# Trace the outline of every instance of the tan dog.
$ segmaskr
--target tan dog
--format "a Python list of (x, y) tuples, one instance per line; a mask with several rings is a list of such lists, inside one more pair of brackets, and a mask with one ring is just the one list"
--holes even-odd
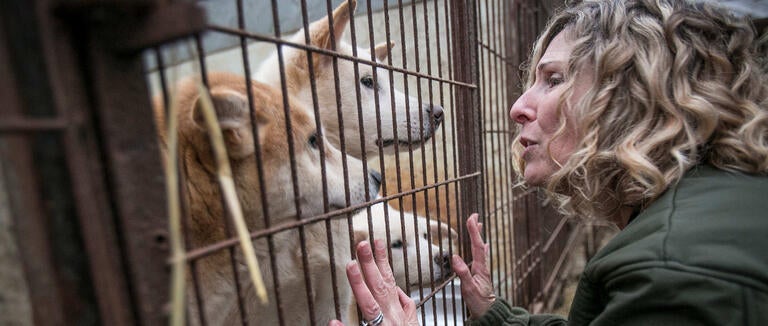
[[(375, 80), (373, 74), (374, 66), (359, 64), (358, 75), (355, 74), (355, 64), (350, 60), (338, 59), (338, 66), (340, 109), (343, 117), (343, 129), (347, 154), (361, 158), (364, 151), (370, 157), (378, 154), (380, 144), (386, 153), (393, 153), (395, 142), (401, 151), (408, 150), (409, 144), (416, 145), (429, 139), (443, 120), (443, 110), (441, 106), (424, 103), (420, 107), (417, 99), (411, 96), (407, 97), (398, 90), (391, 92), (389, 71), (378, 67)], [(332, 57), (326, 55), (313, 55), (313, 68), (319, 112), (323, 126), (328, 132), (328, 138), (336, 147), (340, 147), (341, 129), (337, 108), (337, 95)], [(328, 17), (313, 22), (309, 25), (310, 45), (353, 57), (353, 47), (341, 39), (357, 4), (356, 0), (348, 0), (333, 11), (333, 27), (329, 26)], [(311, 108), (313, 104), (310, 75), (306, 51), (283, 45), (282, 50), (285, 67), (285, 76), (288, 92)], [(281, 81), (277, 50), (260, 66), (255, 78), (279, 88)], [(385, 62), (394, 43), (382, 43), (375, 47), (375, 59), (379, 62)], [(303, 28), (288, 40), (294, 43), (306, 44)], [(357, 57), (371, 61), (372, 55), (367, 49), (357, 48)], [(362, 121), (364, 149), (361, 141), (360, 112)], [(381, 122), (381, 137), (377, 131), (377, 117)], [(376, 102), (378, 98), (380, 114), (376, 115)], [(359, 102), (356, 93), (359, 88), (360, 95)], [(336, 42), (331, 44), (331, 34)]]
[[(253, 82), (253, 106), (249, 108), (244, 77), (226, 73), (210, 73), (209, 87), (218, 119), (224, 135), (239, 199), (250, 231), (265, 229), (263, 205), (267, 205), (271, 227), (307, 217), (322, 214), (324, 210), (320, 155), (325, 157), (328, 188), (328, 203), (332, 209), (347, 206), (341, 152), (319, 136), (312, 113), (299, 102), (289, 100), (295, 156), (295, 167), (301, 213), (297, 217), (282, 94), (277, 90), (264, 84)], [(277, 306), (273, 276), (277, 275), (285, 325), (307, 325), (313, 322), (323, 325), (336, 316), (333, 304), (315, 301), (315, 311), (309, 312), (306, 293), (311, 293), (316, 298), (333, 298), (330, 268), (344, 271), (344, 264), (351, 255), (347, 220), (333, 220), (330, 227), (337, 259), (335, 266), (331, 266), (325, 223), (307, 224), (304, 229), (308, 266), (303, 265), (299, 231), (295, 229), (279, 232), (271, 237), (271, 247), (263, 237), (254, 241), (255, 249), (271, 301), (266, 306), (259, 303), (248, 279), (243, 259), (236, 254), (236, 268), (242, 288), (247, 318), (251, 324), (278, 325)], [(186, 236), (192, 248), (198, 248), (226, 239), (224, 222), (230, 217), (225, 216), (215, 172), (216, 168), (201, 111), (197, 80), (190, 78), (181, 81), (173, 92), (179, 108), (179, 165), (185, 176), (189, 223)], [(207, 322), (211, 325), (236, 324), (240, 317), (229, 251), (221, 250), (197, 262), (196, 269)], [(350, 183), (348, 187), (350, 204), (355, 205), (365, 202), (364, 178), (369, 178), (373, 195), (378, 192), (379, 176), (362, 170), (362, 161), (347, 157)], [(258, 129), (257, 139), (261, 147), (261, 158), (267, 203), (263, 203), (251, 124), (251, 110)], [(162, 105), (156, 100), (157, 126), (165, 126)], [(194, 325), (199, 312), (190, 293), (190, 310)], [(343, 305), (351, 300), (349, 291), (340, 291), (339, 298)], [(306, 289), (304, 273), (307, 268), (312, 288)], [(342, 275), (336, 278), (338, 284), (346, 284), (346, 278)], [(164, 129), (160, 128), (161, 140), (165, 141)], [(270, 264), (270, 249), (276, 259)], [(319, 151), (321, 141), (324, 146), (324, 154)]]

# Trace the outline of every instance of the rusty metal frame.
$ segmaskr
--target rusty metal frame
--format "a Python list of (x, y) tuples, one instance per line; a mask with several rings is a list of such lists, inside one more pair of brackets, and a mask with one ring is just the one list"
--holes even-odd
[[(159, 155), (140, 54), (131, 48), (171, 39), (181, 33), (171, 25), (140, 41), (113, 30), (105, 31), (97, 26), (108, 26), (111, 18), (120, 17), (122, 23), (133, 22), (135, 26), (147, 26), (161, 22), (156, 13), (174, 13), (185, 22), (187, 31), (202, 26), (202, 14), (189, 6), (176, 6), (174, 10), (150, 1), (89, 3), (41, 1), (5, 2), (0, 14), (4, 23), (0, 48), (4, 65), (12, 82), (2, 84), (2, 94), (14, 100), (2, 107), (4, 119), (0, 126), (0, 132), (13, 155), (5, 155), (7, 184), (12, 194), (12, 213), (22, 237), (17, 238), (30, 289), (35, 324), (58, 325), (100, 323), (114, 325), (161, 324), (166, 318), (167, 289), (165, 196)], [(51, 196), (45, 190), (53, 180), (42, 178), (41, 172), (64, 180), (55, 188), (56, 196), (72, 199), (72, 211), (44, 209)], [(44, 137), (61, 146), (60, 157), (40, 157), (32, 151), (49, 151), (52, 145), (36, 145), (32, 140)], [(63, 261), (58, 255), (65, 246), (81, 247), (85, 255)], [(130, 47), (114, 47), (113, 40), (122, 40)], [(69, 234), (56, 227), (62, 223), (72, 228)], [(86, 271), (73, 279), (71, 271)], [(48, 171), (41, 170), (41, 165), (49, 166)]]
[[(428, 184), (425, 170), (424, 185), (403, 191), (398, 179), (397, 192), (350, 208), (328, 212), (315, 217), (252, 232), (252, 238), (270, 237), (273, 233), (342, 218), (357, 208), (440, 189), (456, 189), (456, 198), (435, 198), (431, 200), (457, 201), (461, 235), (463, 256), (470, 257), (469, 239), (463, 226), (470, 213), (478, 212), (487, 225), (497, 225), (495, 232), (486, 234), (515, 244), (511, 252), (492, 252), (501, 267), (494, 276), (499, 294), (530, 308), (552, 300), (566, 256), (580, 228), (540, 204), (539, 191), (512, 189), (514, 178), (510, 163), (502, 159), (488, 161), (485, 155), (491, 146), (510, 147), (515, 127), (507, 121), (497, 121), (489, 130), (482, 121), (506, 117), (504, 109), (518, 97), (521, 85), (519, 68), (555, 1), (443, 0), (446, 18), (448, 71), (434, 73), (430, 67), (399, 67), (356, 56), (346, 56), (312, 46), (289, 43), (277, 36), (267, 36), (243, 31), (242, 16), (238, 28), (206, 25), (201, 11), (189, 3), (152, 0), (120, 1), (68, 1), (38, 0), (25, 4), (36, 15), (24, 17), (17, 1), (0, 4), (0, 64), (5, 79), (0, 84), (0, 96), (10, 104), (1, 107), (0, 136), (13, 155), (4, 155), (8, 184), (16, 191), (12, 192), (13, 216), (24, 237), (18, 239), (38, 324), (74, 324), (82, 321), (76, 312), (90, 313), (96, 322), (118, 325), (165, 323), (168, 286), (165, 198), (160, 160), (140, 50), (206, 30), (240, 37), (245, 66), (249, 66), (245, 40), (263, 41), (372, 66), (428, 82), (428, 88), (417, 87), (419, 104), (426, 95), (433, 99), (433, 84), (439, 85), (441, 103), (450, 101), (456, 134), (471, 135), (454, 142), (453, 160), (457, 162), (456, 177)], [(61, 145), (60, 172), (67, 181), (55, 188), (73, 201), (72, 212), (65, 218), (78, 231), (65, 238), (51, 237), (58, 233), (44, 204), (46, 180), (41, 178), (34, 137), (50, 137)], [(215, 251), (234, 250), (236, 239), (232, 238), (190, 251), (185, 258), (194, 272), (194, 261)], [(83, 249), (87, 259), (81, 262), (56, 259), (63, 241)], [(38, 29), (40, 42), (27, 50), (12, 47), (16, 37)], [(44, 86), (30, 93), (29, 72), (40, 66)], [(422, 305), (451, 283), (450, 279), (421, 292)], [(490, 197), (488, 184), (498, 177), (507, 181), (511, 187), (492, 188), (503, 200)], [(88, 271), (81, 279), (67, 280), (60, 275), (70, 267)], [(484, 117), (483, 96), (495, 96), (497, 110)], [(491, 25), (480, 16), (481, 6), (494, 12)], [(484, 44), (481, 34), (505, 35), (494, 43)], [(481, 76), (496, 79), (493, 89), (484, 89)], [(40, 105), (52, 111), (45, 115), (30, 115)], [(443, 84), (454, 91), (444, 100)], [(432, 26), (424, 24), (428, 44)], [(427, 8), (427, 2), (411, 5), (413, 19), (417, 4)], [(501, 24), (505, 15), (518, 18)], [(414, 37), (419, 32), (414, 18)], [(434, 151), (436, 139), (430, 140)]]

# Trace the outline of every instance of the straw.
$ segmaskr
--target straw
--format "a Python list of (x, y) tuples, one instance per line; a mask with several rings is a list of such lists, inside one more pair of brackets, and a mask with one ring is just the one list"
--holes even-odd
[(198, 84), (200, 96), (201, 106), (217, 165), (217, 174), (223, 193), (226, 204), (229, 208), (242, 249), (252, 282), (256, 288), (257, 294), (263, 304), (268, 302), (266, 290), (262, 280), (261, 272), (259, 267), (252, 242), (244, 220), (241, 206), (237, 196), (222, 132), (218, 123), (211, 98), (205, 87), (200, 80)]

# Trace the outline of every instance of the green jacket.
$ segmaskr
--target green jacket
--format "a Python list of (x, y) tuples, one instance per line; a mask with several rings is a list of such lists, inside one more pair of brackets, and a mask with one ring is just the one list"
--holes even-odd
[(586, 266), (577, 289), (568, 320), (550, 315), (532, 315), (519, 308), (512, 308), (500, 299), (492, 307), (490, 311), (476, 320), (467, 321), (469, 325), (756, 325), (768, 325), (768, 177), (752, 176), (726, 172), (707, 166), (698, 166), (687, 173), (683, 179), (642, 212), (621, 232), (593, 257)]

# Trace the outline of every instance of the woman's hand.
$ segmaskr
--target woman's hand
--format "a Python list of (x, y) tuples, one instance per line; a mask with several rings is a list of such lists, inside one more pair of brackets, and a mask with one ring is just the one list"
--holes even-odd
[(484, 314), (496, 300), (488, 266), (486, 264), (486, 257), (488, 253), (489, 245), (484, 243), (481, 236), (481, 228), (482, 224), (478, 223), (478, 214), (472, 214), (467, 221), (467, 227), (470, 238), (473, 262), (470, 269), (466, 264), (462, 258), (457, 255), (453, 255), (452, 260), (452, 268), (461, 280), (461, 287), (462, 297), (469, 310), (472, 317), (478, 317)]
[[(347, 264), (346, 271), (348, 279), (364, 320), (370, 325), (419, 325), (416, 313), (416, 306), (412, 299), (401, 289), (396, 285), (392, 270), (388, 261), (386, 245), (382, 240), (375, 240), (375, 259), (368, 241), (361, 241), (356, 247), (357, 261), (353, 261)], [(372, 323), (381, 312), (384, 318), (380, 324)], [(339, 320), (332, 320), (328, 326), (344, 326)]]

